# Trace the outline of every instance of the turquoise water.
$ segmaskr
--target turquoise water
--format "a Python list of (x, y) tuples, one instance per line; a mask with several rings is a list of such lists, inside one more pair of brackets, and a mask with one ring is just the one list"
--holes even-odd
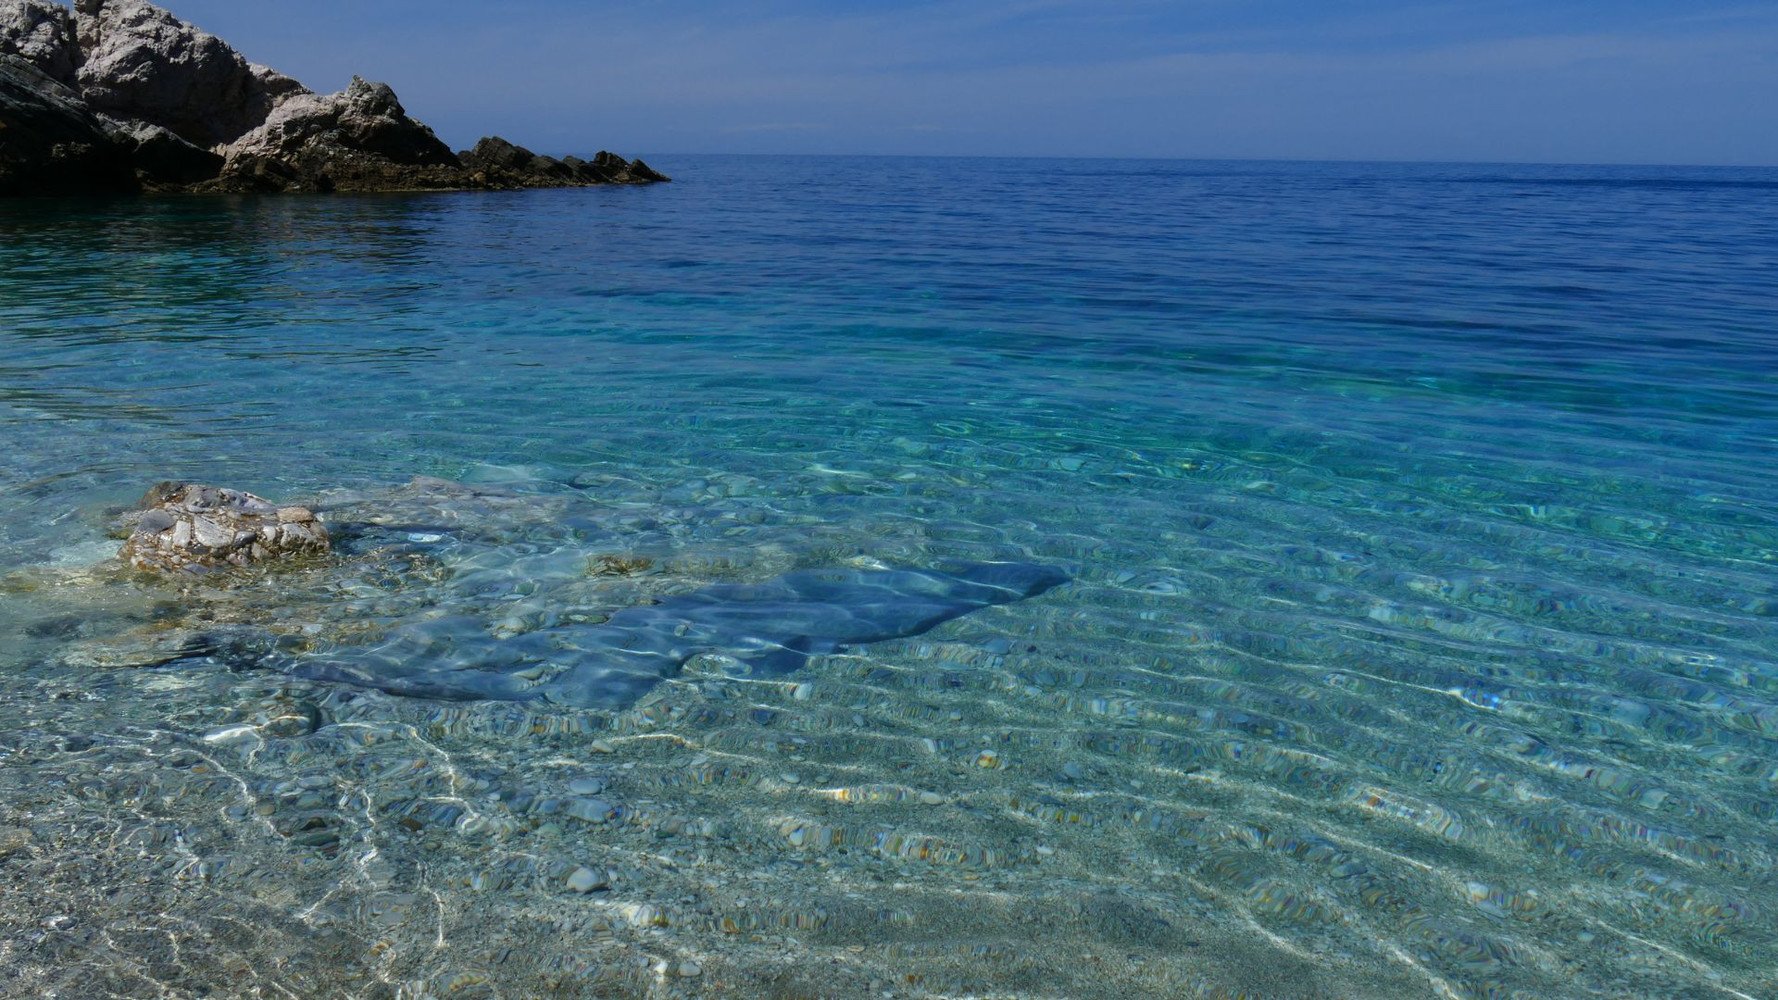
[[(0, 203), (0, 880), (35, 890), (0, 893), (0, 996), (756, 996), (1774, 997), (1778, 978), (1778, 171), (1628, 168), (664, 157), (672, 186), (522, 194)], [(451, 623), (437, 656), (474, 655), (653, 600), (810, 569), (926, 568), (982, 560), (1062, 566), (1072, 582), (908, 637), (847, 647), (779, 677), (706, 656), (629, 704), (596, 711), (513, 701), (437, 701), (291, 676), (289, 663), (376, 649), (400, 628)], [(181, 587), (119, 573), (106, 521), (158, 479), (205, 481), (317, 507), (341, 529), (328, 563)]]

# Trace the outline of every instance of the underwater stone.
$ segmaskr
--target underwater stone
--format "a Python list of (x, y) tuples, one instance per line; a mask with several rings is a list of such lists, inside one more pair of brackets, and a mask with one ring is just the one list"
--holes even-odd
[(579, 893), (589, 893), (608, 886), (607, 880), (603, 877), (589, 868), (582, 866), (569, 875), (566, 882), (566, 888), (571, 891)]
[(607, 801), (596, 798), (581, 798), (568, 801), (563, 809), (564, 814), (593, 823), (598, 824), (608, 821), (615, 812), (615, 808)]
[(32, 835), (29, 829), (14, 827), (0, 828), (0, 858), (25, 851), (31, 843)]
[[(716, 652), (733, 658), (757, 676), (782, 675), (801, 668), (810, 656), (834, 654), (846, 645), (913, 636), (980, 609), (1036, 596), (1070, 579), (1060, 568), (1026, 563), (974, 563), (946, 572), (927, 570), (800, 570), (763, 583), (711, 585), (698, 591), (620, 610), (598, 625), (565, 625), (516, 636), (492, 636), (479, 623), (461, 616), (418, 622), (396, 629), (373, 649), (345, 650), (287, 661), (283, 668), (297, 677), (365, 686), (400, 695), (443, 699), (539, 701), (581, 708), (616, 708), (631, 704), (695, 656)], [(546, 677), (535, 670), (537, 664), (551, 664)]]
[(196, 572), (325, 553), (331, 548), (328, 532), (312, 512), (302, 507), (280, 508), (265, 499), (246, 492), (209, 486), (166, 482), (157, 485), (144, 497), (129, 536), (120, 550), (119, 557), (136, 569), (153, 572)]

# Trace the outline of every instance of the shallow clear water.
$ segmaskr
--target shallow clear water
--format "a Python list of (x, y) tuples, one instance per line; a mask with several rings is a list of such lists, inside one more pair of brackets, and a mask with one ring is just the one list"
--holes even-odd
[[(0, 879), (0, 994), (345, 996), (706, 995), (817, 996), (1775, 996), (1778, 977), (1778, 170), (685, 157), (661, 162), (677, 183), (652, 189), (393, 197), (0, 204)], [(816, 568), (934, 567), (986, 559), (1062, 565), (1072, 583), (902, 639), (859, 645), (774, 677), (706, 656), (627, 707), (597, 712), (510, 701), (432, 701), (289, 677), (278, 664), (366, 648), (406, 625), (453, 622), (449, 649), (479, 649), (707, 587)], [(184, 589), (117, 573), (105, 523), (158, 479), (212, 482), (329, 510), (343, 541), (331, 562)], [(453, 530), (352, 530), (389, 508)], [(441, 497), (403, 485), (417, 474), (466, 484)]]

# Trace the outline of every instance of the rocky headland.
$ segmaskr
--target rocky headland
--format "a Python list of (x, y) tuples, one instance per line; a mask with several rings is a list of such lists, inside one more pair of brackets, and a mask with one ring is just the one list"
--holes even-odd
[(72, 9), (51, 0), (0, 0), (0, 196), (158, 192), (376, 191), (529, 188), (651, 183), (668, 180), (642, 162), (602, 151), (590, 159), (544, 157), (500, 138), (484, 138), (471, 149), (454, 152), (427, 126), (409, 116), (389, 86), (355, 78), (346, 90), (322, 96), (278, 71), (249, 62), (227, 43), (142, 0), (77, 0)]

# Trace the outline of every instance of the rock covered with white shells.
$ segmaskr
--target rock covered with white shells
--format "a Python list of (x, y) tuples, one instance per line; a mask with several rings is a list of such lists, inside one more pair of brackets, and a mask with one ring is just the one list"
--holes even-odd
[(135, 569), (152, 572), (204, 572), (302, 556), (323, 555), (332, 547), (326, 528), (312, 511), (303, 507), (281, 507), (252, 493), (211, 486), (167, 482), (157, 485), (144, 497), (140, 510), (125, 519), (130, 532), (118, 556)]

